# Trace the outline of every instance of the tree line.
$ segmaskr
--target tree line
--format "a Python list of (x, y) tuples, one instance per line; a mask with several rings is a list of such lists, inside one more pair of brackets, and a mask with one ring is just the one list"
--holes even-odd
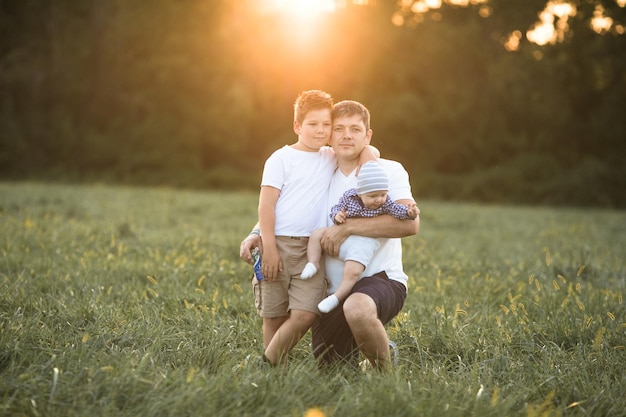
[(522, 38), (516, 51), (504, 47), (508, 34), (530, 28), (547, 1), (490, 0), (488, 17), (475, 6), (461, 7), (444, 2), (439, 9), (423, 14), (416, 24), (393, 25), (391, 17), (399, 12), (398, 2), (381, 0), (365, 5), (349, 4), (308, 23), (254, 7), (255, 2), (234, 2), (226, 0), (145, 1), (0, 0), (0, 177), (6, 179), (89, 180), (208, 188), (251, 189), (258, 188), (263, 162), (275, 148), (293, 142), (292, 104), (299, 91), (314, 88), (327, 90), (337, 101), (348, 98), (362, 101), (372, 112), (373, 143), (385, 157), (400, 160), (410, 172), (415, 197), (507, 203), (626, 207), (626, 36), (613, 32), (601, 34), (590, 29), (589, 19), (600, 7), (615, 23), (626, 22), (626, 9), (616, 1), (596, 0), (579, 5), (561, 42), (539, 46)]

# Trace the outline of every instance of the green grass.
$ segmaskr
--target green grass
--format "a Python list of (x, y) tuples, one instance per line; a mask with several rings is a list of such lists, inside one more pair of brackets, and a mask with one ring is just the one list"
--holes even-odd
[(309, 351), (309, 335), (295, 348), (287, 369), (270, 369), (261, 360), (261, 321), (254, 311), (250, 285), (251, 268), (238, 259), (238, 245), (256, 219), (256, 194), (196, 192), (161, 189), (4, 183), (0, 185), (0, 415), (15, 416), (499, 416), (621, 416), (626, 408), (626, 320), (623, 296), (626, 286), (626, 211), (486, 206), (420, 202), (422, 229), (419, 235), (404, 240), (404, 259), (410, 287), (404, 310), (388, 327), (389, 336), (401, 346), (400, 366), (387, 374), (338, 367), (319, 371)]

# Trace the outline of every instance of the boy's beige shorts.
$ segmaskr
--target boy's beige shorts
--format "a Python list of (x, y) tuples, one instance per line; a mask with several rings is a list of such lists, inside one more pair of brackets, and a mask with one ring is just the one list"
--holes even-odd
[(292, 310), (298, 310), (310, 312), (320, 315), (317, 305), (326, 296), (327, 286), (323, 259), (317, 274), (306, 280), (301, 280), (300, 275), (307, 262), (306, 256), (308, 237), (298, 237), (276, 236), (277, 248), (283, 263), (283, 271), (279, 273), (276, 280), (272, 282), (265, 280), (259, 281), (253, 276), (252, 281), (256, 306), (260, 316), (267, 318), (285, 317)]

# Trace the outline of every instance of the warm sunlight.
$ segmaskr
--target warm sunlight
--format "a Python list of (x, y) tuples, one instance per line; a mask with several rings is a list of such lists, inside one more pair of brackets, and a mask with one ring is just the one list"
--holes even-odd
[(260, 8), (265, 12), (281, 14), (287, 18), (302, 21), (307, 21), (314, 20), (324, 13), (329, 13), (334, 11), (336, 7), (334, 0), (260, 0)]
[(555, 0), (548, 3), (543, 11), (539, 14), (540, 21), (535, 24), (533, 28), (526, 33), (527, 39), (532, 42), (539, 45), (553, 44), (557, 42), (562, 42), (566, 33), (569, 29), (568, 18), (576, 15), (577, 11), (575, 7), (571, 3)]
[[(338, 7), (335, 0), (251, 0), (256, 3), (256, 7), (260, 14), (271, 19), (272, 25), (264, 25), (263, 37), (267, 39), (277, 37), (284, 40), (284, 45), (303, 51), (307, 48), (312, 48), (319, 42), (324, 31), (322, 29), (330, 16)], [(314, 52), (309, 49), (309, 53)]]
[(600, 5), (595, 7), (594, 16), (591, 20), (590, 25), (591, 27), (596, 33), (601, 34), (605, 33), (609, 31), (613, 25), (613, 19), (605, 15), (604, 8)]
[[(414, 25), (423, 21), (425, 13), (432, 12), (431, 19), (439, 22), (443, 16), (439, 13), (434, 11), (439, 9), (446, 3), (452, 6), (458, 6), (462, 7), (479, 6), (479, 15), (483, 17), (489, 17), (492, 12), (491, 8), (486, 5), (489, 0), (398, 0), (398, 10), (392, 16), (391, 20), (394, 26)], [(405, 19), (406, 14), (411, 14), (411, 19)]]
[(514, 30), (510, 35), (503, 43), (506, 50), (511, 51), (515, 51), (519, 49), (520, 44), (522, 37), (522, 33), (518, 30)]

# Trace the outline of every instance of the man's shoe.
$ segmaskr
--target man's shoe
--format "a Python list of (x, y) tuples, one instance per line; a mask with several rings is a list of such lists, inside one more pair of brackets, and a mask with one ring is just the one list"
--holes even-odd
[(390, 355), (390, 359), (394, 367), (397, 367), (399, 362), (399, 350), (397, 346), (393, 341), (389, 341)]
[[(390, 351), (390, 361), (393, 367), (397, 367), (399, 363), (399, 350), (397, 346), (393, 341), (389, 341), (388, 343)], [(369, 361), (366, 359), (358, 363), (361, 371), (365, 371), (372, 366)]]

